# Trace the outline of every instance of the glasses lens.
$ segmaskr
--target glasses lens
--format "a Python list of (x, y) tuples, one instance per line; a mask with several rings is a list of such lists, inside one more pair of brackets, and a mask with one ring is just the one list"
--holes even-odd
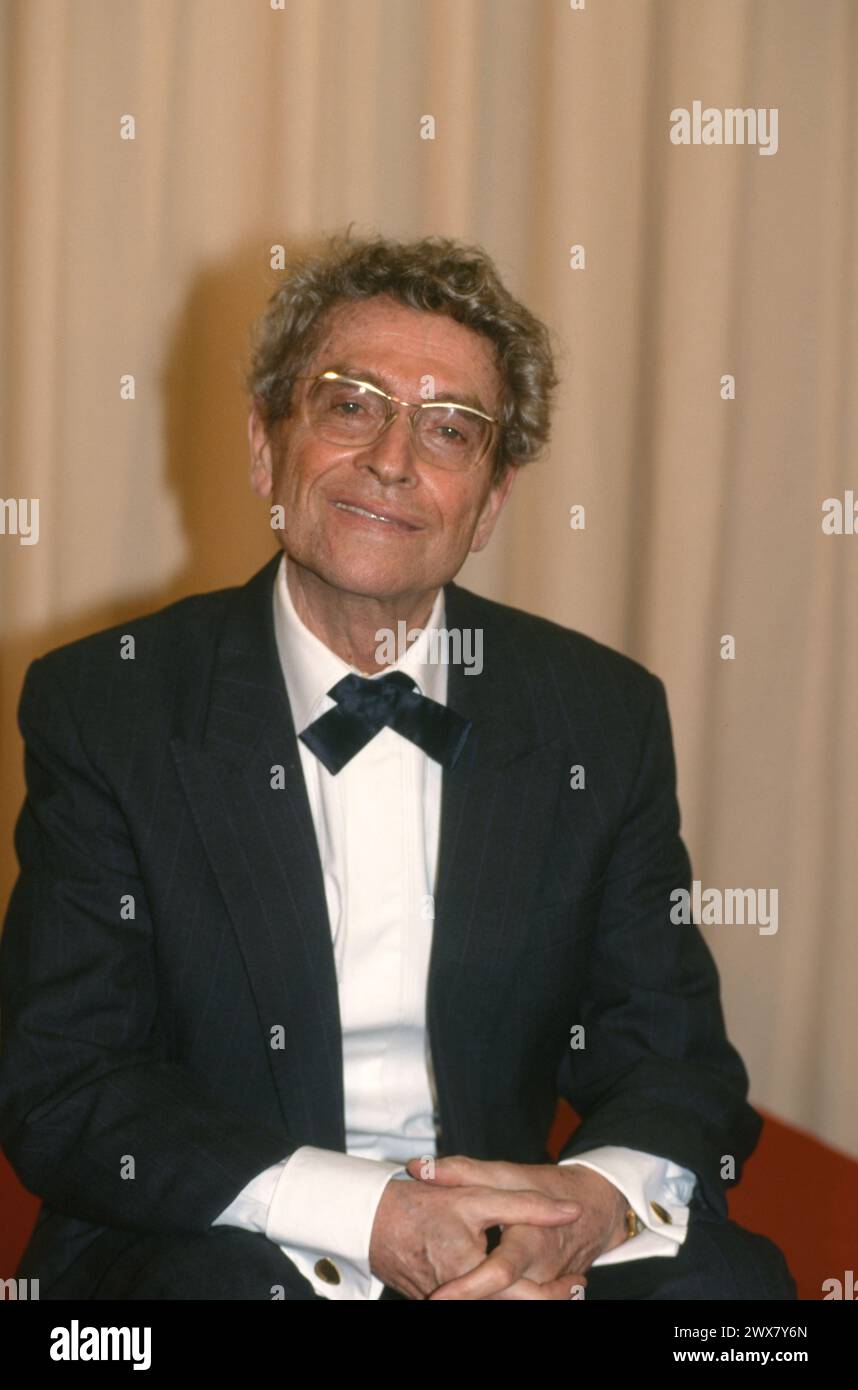
[(320, 436), (331, 442), (356, 445), (370, 441), (381, 431), (386, 419), (386, 404), (383, 398), (361, 386), (347, 381), (322, 379), (316, 382), (311, 391), (308, 404), (310, 421)]
[(416, 427), (421, 445), (439, 466), (454, 469), (466, 469), (477, 463), (485, 451), (491, 431), (491, 423), (480, 416), (458, 407), (443, 405), (424, 406), (418, 413)]

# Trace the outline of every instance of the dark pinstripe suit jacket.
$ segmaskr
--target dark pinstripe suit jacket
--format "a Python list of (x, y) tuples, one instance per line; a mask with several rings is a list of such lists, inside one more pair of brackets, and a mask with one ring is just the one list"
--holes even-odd
[[(54, 650), (29, 667), (20, 703), (29, 793), (15, 832), (21, 867), (0, 946), (0, 1142), (23, 1183), (45, 1203), (19, 1274), (41, 1278), (43, 1297), (61, 1275), (64, 1296), (87, 1296), (74, 1277), (80, 1255), (106, 1228), (143, 1233), (203, 1232), (250, 1178), (300, 1145), (345, 1149), (338, 994), (320, 862), (273, 630), (272, 587), (279, 554), (243, 587), (193, 596), (157, 613)], [(668, 1156), (698, 1174), (694, 1201), (726, 1216), (721, 1155), (735, 1155), (738, 1177), (763, 1123), (747, 1101), (748, 1074), (725, 1034), (716, 967), (698, 928), (669, 923), (669, 892), (689, 884), (690, 868), (679, 830), (671, 736), (663, 684), (639, 664), (579, 633), (450, 584), (445, 587), (447, 628), (483, 628), (483, 672), (450, 666), (448, 703), (475, 722), (461, 759), (443, 778), (441, 836), (427, 1016), (439, 1096), (442, 1152), (537, 1163), (548, 1161), (545, 1144), (559, 1093), (583, 1118), (563, 1157), (604, 1143)], [(586, 789), (570, 789), (571, 765), (584, 765)], [(584, 1024), (586, 1048), (570, 1048), (570, 1028)], [(134, 660), (120, 658), (122, 635), (135, 636)], [(271, 789), (271, 768), (285, 767), (286, 789)], [(279, 1024), (286, 1046), (269, 1045)]]

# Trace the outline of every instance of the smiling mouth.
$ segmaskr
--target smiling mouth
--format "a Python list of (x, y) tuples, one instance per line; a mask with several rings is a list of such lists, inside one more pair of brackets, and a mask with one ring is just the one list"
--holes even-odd
[(332, 505), (338, 509), (380, 523), (401, 531), (415, 531), (419, 528), (409, 523), (393, 518), (382, 515), (356, 505), (338, 501), (334, 501)]

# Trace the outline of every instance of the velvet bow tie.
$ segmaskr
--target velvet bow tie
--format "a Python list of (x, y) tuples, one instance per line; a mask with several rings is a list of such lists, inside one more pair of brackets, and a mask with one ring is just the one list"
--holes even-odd
[(428, 755), (448, 768), (453, 767), (465, 744), (472, 722), (445, 706), (421, 694), (414, 681), (403, 672), (393, 672), (375, 679), (350, 673), (327, 692), (337, 704), (309, 725), (298, 737), (313, 751), (330, 773), (335, 774), (386, 725), (422, 748)]

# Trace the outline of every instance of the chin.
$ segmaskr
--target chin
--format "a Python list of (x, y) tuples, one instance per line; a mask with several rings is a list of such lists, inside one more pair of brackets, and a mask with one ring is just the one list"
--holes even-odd
[(382, 600), (407, 590), (425, 587), (412, 584), (406, 576), (359, 572), (361, 573), (338, 574), (329, 581), (337, 588), (347, 593)]
[(344, 562), (343, 557), (338, 557), (327, 564), (321, 562), (318, 553), (303, 557), (290, 552), (294, 562), (334, 589), (345, 593), (359, 595), (370, 598), (383, 598), (391, 593), (396, 593), (409, 586), (409, 578), (393, 568), (383, 565), (370, 565), (366, 554), (352, 564)]
[(420, 566), (399, 566), (394, 555), (381, 555), (369, 545), (345, 547), (341, 544), (334, 547), (325, 536), (323, 545), (300, 546), (295, 549), (284, 547), (296, 563), (333, 588), (344, 593), (382, 600), (404, 592), (419, 593), (438, 587), (446, 581), (428, 573), (420, 573)]

